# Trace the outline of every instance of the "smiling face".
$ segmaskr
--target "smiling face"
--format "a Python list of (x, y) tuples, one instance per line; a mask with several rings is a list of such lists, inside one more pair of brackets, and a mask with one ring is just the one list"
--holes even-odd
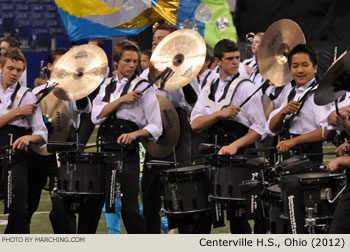
[(297, 53), (292, 57), (291, 61), (291, 65), (290, 68), (292, 76), (295, 81), (297, 86), (300, 86), (305, 84), (314, 78), (317, 71), (317, 67), (316, 65), (314, 66), (310, 59), (309, 55), (305, 53)]
[(117, 63), (117, 69), (119, 80), (121, 80), (125, 77), (129, 77), (133, 75), (134, 74), (138, 64), (139, 55), (138, 52), (127, 50), (124, 50), (120, 59)]
[(4, 65), (0, 65), (0, 69), (2, 70), (1, 80), (1, 84), (4, 90), (5, 90), (10, 86), (16, 84), (19, 80), (24, 70), (25, 65), (24, 62), (20, 61), (12, 60), (14, 59), (7, 58)]

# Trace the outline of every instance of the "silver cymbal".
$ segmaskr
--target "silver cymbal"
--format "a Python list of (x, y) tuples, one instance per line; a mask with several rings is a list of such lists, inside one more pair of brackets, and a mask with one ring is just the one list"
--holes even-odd
[(329, 67), (324, 76), (322, 80), (321, 80), (314, 96), (314, 100), (315, 104), (320, 105), (325, 105), (336, 100), (347, 92), (344, 90), (334, 91), (334, 84), (341, 75), (347, 72), (350, 72), (350, 51), (346, 51)]
[(178, 30), (166, 36), (158, 45), (152, 54), (150, 61), (150, 79), (153, 80), (161, 73), (169, 67), (173, 72), (171, 76), (165, 81), (164, 86), (161, 86), (161, 81), (156, 81), (155, 84), (160, 88), (166, 90), (173, 90), (178, 89), (186, 85), (195, 78), (201, 69), (205, 61), (206, 53), (206, 45), (204, 40), (198, 32), (188, 29), (181, 29), (183, 30)]

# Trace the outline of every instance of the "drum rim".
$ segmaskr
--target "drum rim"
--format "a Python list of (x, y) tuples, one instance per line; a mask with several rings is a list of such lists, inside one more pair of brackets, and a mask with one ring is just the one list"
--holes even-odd
[(88, 156), (99, 156), (104, 157), (104, 156), (108, 157), (112, 157), (117, 155), (115, 153), (107, 152), (59, 152), (59, 155), (65, 154), (63, 155), (68, 155), (85, 156), (83, 157)]
[(201, 209), (194, 210), (180, 211), (171, 211), (164, 209), (162, 209), (162, 213), (163, 212), (168, 215), (176, 215), (187, 214), (191, 214), (207, 211), (211, 210), (210, 206), (209, 208)]
[(225, 201), (237, 201), (241, 202), (243, 201), (247, 201), (247, 199), (245, 198), (233, 198), (223, 197), (217, 196), (210, 194), (208, 197), (208, 199), (212, 200)]
[[(200, 171), (204, 170), (208, 170), (212, 167), (211, 166), (205, 165), (195, 165), (191, 166), (187, 166), (165, 169), (161, 171), (161, 173), (174, 174), (178, 173), (183, 174), (190, 173), (188, 174), (195, 173), (200, 173)], [(188, 168), (191, 167), (196, 167), (198, 168), (194, 169), (183, 170), (184, 168)], [(181, 168), (182, 170), (180, 170)]]
[[(289, 177), (296, 177), (298, 178), (300, 182), (316, 181), (320, 181), (337, 180), (342, 179), (346, 177), (344, 173), (329, 173), (325, 171), (314, 171), (316, 172), (292, 173), (294, 174), (282, 175), (280, 178), (280, 183), (282, 183)], [(297, 176), (300, 175), (305, 175), (308, 174), (322, 174), (326, 176), (317, 176), (309, 177)]]

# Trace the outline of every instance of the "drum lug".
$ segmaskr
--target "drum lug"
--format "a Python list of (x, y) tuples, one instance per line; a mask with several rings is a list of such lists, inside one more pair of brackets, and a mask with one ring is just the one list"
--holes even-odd
[(307, 216), (305, 219), (305, 226), (309, 229), (309, 233), (315, 233), (315, 231), (314, 229), (316, 225), (316, 219), (314, 217), (314, 212), (316, 212), (314, 208), (312, 207), (308, 207), (306, 208)]
[(165, 206), (164, 200), (165, 202), (165, 197), (163, 196), (161, 196), (161, 205), (160, 212), (159, 213), (161, 217), (165, 217), (166, 216), (165, 212), (165, 208), (164, 204)]
[(115, 187), (115, 196), (116, 198), (120, 198), (124, 195), (123, 194), (121, 191), (121, 183), (117, 181)]
[(320, 191), (320, 196), (321, 200), (330, 200), (332, 197), (332, 189), (330, 188), (322, 188)]

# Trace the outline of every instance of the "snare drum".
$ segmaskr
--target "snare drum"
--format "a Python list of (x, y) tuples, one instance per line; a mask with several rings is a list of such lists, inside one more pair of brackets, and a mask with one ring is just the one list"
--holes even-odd
[(218, 155), (214, 158), (217, 160), (213, 162), (214, 170), (213, 178), (211, 188), (211, 193), (209, 199), (213, 200), (228, 201), (235, 201), (243, 203), (246, 199), (244, 195), (241, 194), (240, 189), (240, 185), (243, 180), (252, 180), (252, 174), (259, 171), (264, 165), (264, 159), (260, 157), (257, 158), (255, 157), (248, 160), (247, 157), (238, 155), (234, 156), (228, 156)]
[(202, 212), (210, 209), (208, 201), (209, 189), (208, 175), (209, 167), (202, 165), (198, 165), (165, 170), (160, 173), (163, 191), (162, 206), (166, 214), (181, 214)]
[(59, 167), (57, 189), (58, 194), (65, 196), (74, 195), (103, 195), (108, 185), (105, 189), (105, 181), (108, 176), (108, 173), (112, 166), (116, 166), (116, 161), (115, 154), (111, 153), (86, 152), (86, 153), (67, 152), (59, 153), (58, 162), (59, 162), (58, 169)]
[[(281, 176), (280, 180), (280, 184), (282, 196), (283, 216), (291, 220), (290, 223), (297, 226), (295, 228), (299, 233), (325, 233), (328, 231), (333, 214), (336, 206), (336, 202), (330, 203), (345, 184), (345, 174), (333, 174), (323, 171), (318, 171), (316, 172), (312, 172)], [(295, 220), (293, 222), (293, 215), (291, 219), (290, 213), (294, 213)], [(300, 213), (300, 217), (302, 220), (298, 219), (298, 213)]]
[(287, 175), (291, 174), (304, 173), (316, 171), (320, 171), (320, 165), (319, 163), (311, 162), (310, 161), (306, 156), (293, 156), (285, 160), (275, 168), (277, 172), (278, 172), (282, 175)]
[[(150, 172), (158, 173), (162, 171), (170, 169), (175, 167), (175, 163), (175, 162), (170, 161), (156, 160), (151, 160), (146, 163), (146, 169)], [(176, 165), (178, 166), (181, 164), (177, 163)]]

